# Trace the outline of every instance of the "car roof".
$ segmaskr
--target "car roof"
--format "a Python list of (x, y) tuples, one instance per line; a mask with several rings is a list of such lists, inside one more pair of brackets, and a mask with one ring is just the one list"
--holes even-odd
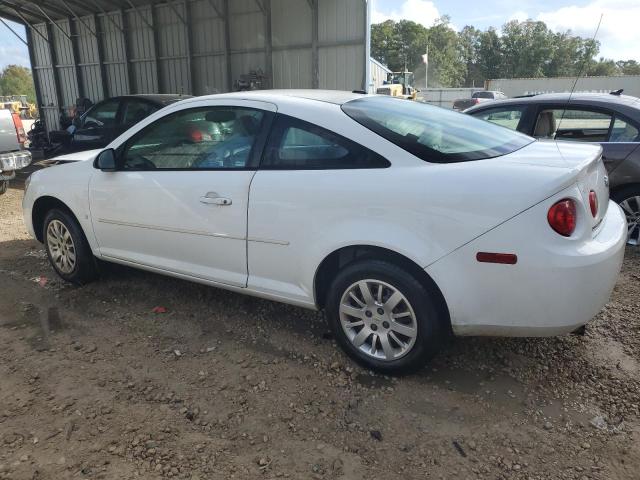
[[(607, 93), (589, 93), (577, 92), (572, 94), (567, 92), (563, 93), (547, 93), (499, 100), (500, 104), (551, 102), (565, 102), (569, 101), (584, 104), (584, 103), (615, 104), (631, 106), (635, 105), (640, 109), (640, 98), (626, 95), (618, 95)], [(496, 103), (483, 103), (483, 104), (473, 108), (473, 110), (485, 108)]]
[(272, 101), (282, 99), (298, 98), (340, 105), (352, 100), (369, 96), (362, 93), (356, 93), (348, 91), (311, 89), (275, 89), (273, 90), (262, 90), (235, 92), (198, 97), (200, 99), (219, 99), (223, 98), (232, 99), (248, 99), (268, 101)]
[(124, 95), (120, 98), (135, 98), (147, 100), (155, 103), (163, 105), (167, 105), (181, 100), (187, 99), (193, 97), (190, 95), (176, 94), (137, 94), (133, 95)]

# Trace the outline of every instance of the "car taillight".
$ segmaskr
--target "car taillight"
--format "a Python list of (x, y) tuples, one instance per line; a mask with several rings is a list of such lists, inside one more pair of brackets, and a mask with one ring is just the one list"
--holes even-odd
[(598, 208), (598, 202), (597, 195), (595, 191), (591, 190), (589, 193), (589, 202), (590, 208), (592, 215), (594, 218), (597, 216)]
[(549, 210), (547, 216), (549, 225), (551, 226), (554, 231), (563, 236), (568, 237), (574, 232), (576, 225), (576, 203), (571, 199), (563, 199), (554, 204)]
[(18, 113), (12, 113), (12, 115), (13, 121), (17, 136), (18, 141), (21, 145), (25, 143), (27, 139), (23, 125), (20, 117)]

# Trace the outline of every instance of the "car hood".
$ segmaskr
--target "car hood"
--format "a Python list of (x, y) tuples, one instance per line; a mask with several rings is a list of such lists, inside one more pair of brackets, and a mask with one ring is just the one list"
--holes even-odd
[(95, 159), (96, 157), (103, 149), (93, 149), (95, 150), (90, 150), (78, 152), (62, 155), (49, 159), (48, 159), (38, 163), (45, 166), (55, 165), (74, 162), (79, 162), (91, 160)]

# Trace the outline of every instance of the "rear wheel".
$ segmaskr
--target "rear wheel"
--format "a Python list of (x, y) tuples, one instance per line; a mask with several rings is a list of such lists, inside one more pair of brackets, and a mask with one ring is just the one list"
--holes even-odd
[(63, 210), (53, 209), (46, 214), (43, 229), (43, 238), (49, 261), (58, 275), (66, 281), (80, 285), (90, 282), (97, 276), (97, 270), (95, 260), (90, 247), (78, 222), (71, 214)]
[(626, 217), (628, 226), (628, 236), (627, 245), (640, 245), (640, 188), (633, 186), (624, 188), (616, 192), (612, 197), (621, 207)]
[(326, 306), (329, 324), (338, 342), (348, 355), (364, 366), (385, 373), (407, 373), (419, 369), (436, 355), (448, 332), (438, 311), (433, 293), (428, 290), (413, 276), (394, 264), (379, 260), (366, 260), (350, 265), (338, 273), (329, 290)]

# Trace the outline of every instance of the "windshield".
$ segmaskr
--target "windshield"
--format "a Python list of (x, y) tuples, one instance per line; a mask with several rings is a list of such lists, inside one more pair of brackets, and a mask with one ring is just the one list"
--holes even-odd
[(526, 146), (534, 140), (526, 135), (450, 110), (423, 103), (380, 96), (375, 96), (351, 101), (342, 105), (342, 110), (354, 120), (410, 153), (428, 162), (445, 163), (487, 159), (507, 154)]

